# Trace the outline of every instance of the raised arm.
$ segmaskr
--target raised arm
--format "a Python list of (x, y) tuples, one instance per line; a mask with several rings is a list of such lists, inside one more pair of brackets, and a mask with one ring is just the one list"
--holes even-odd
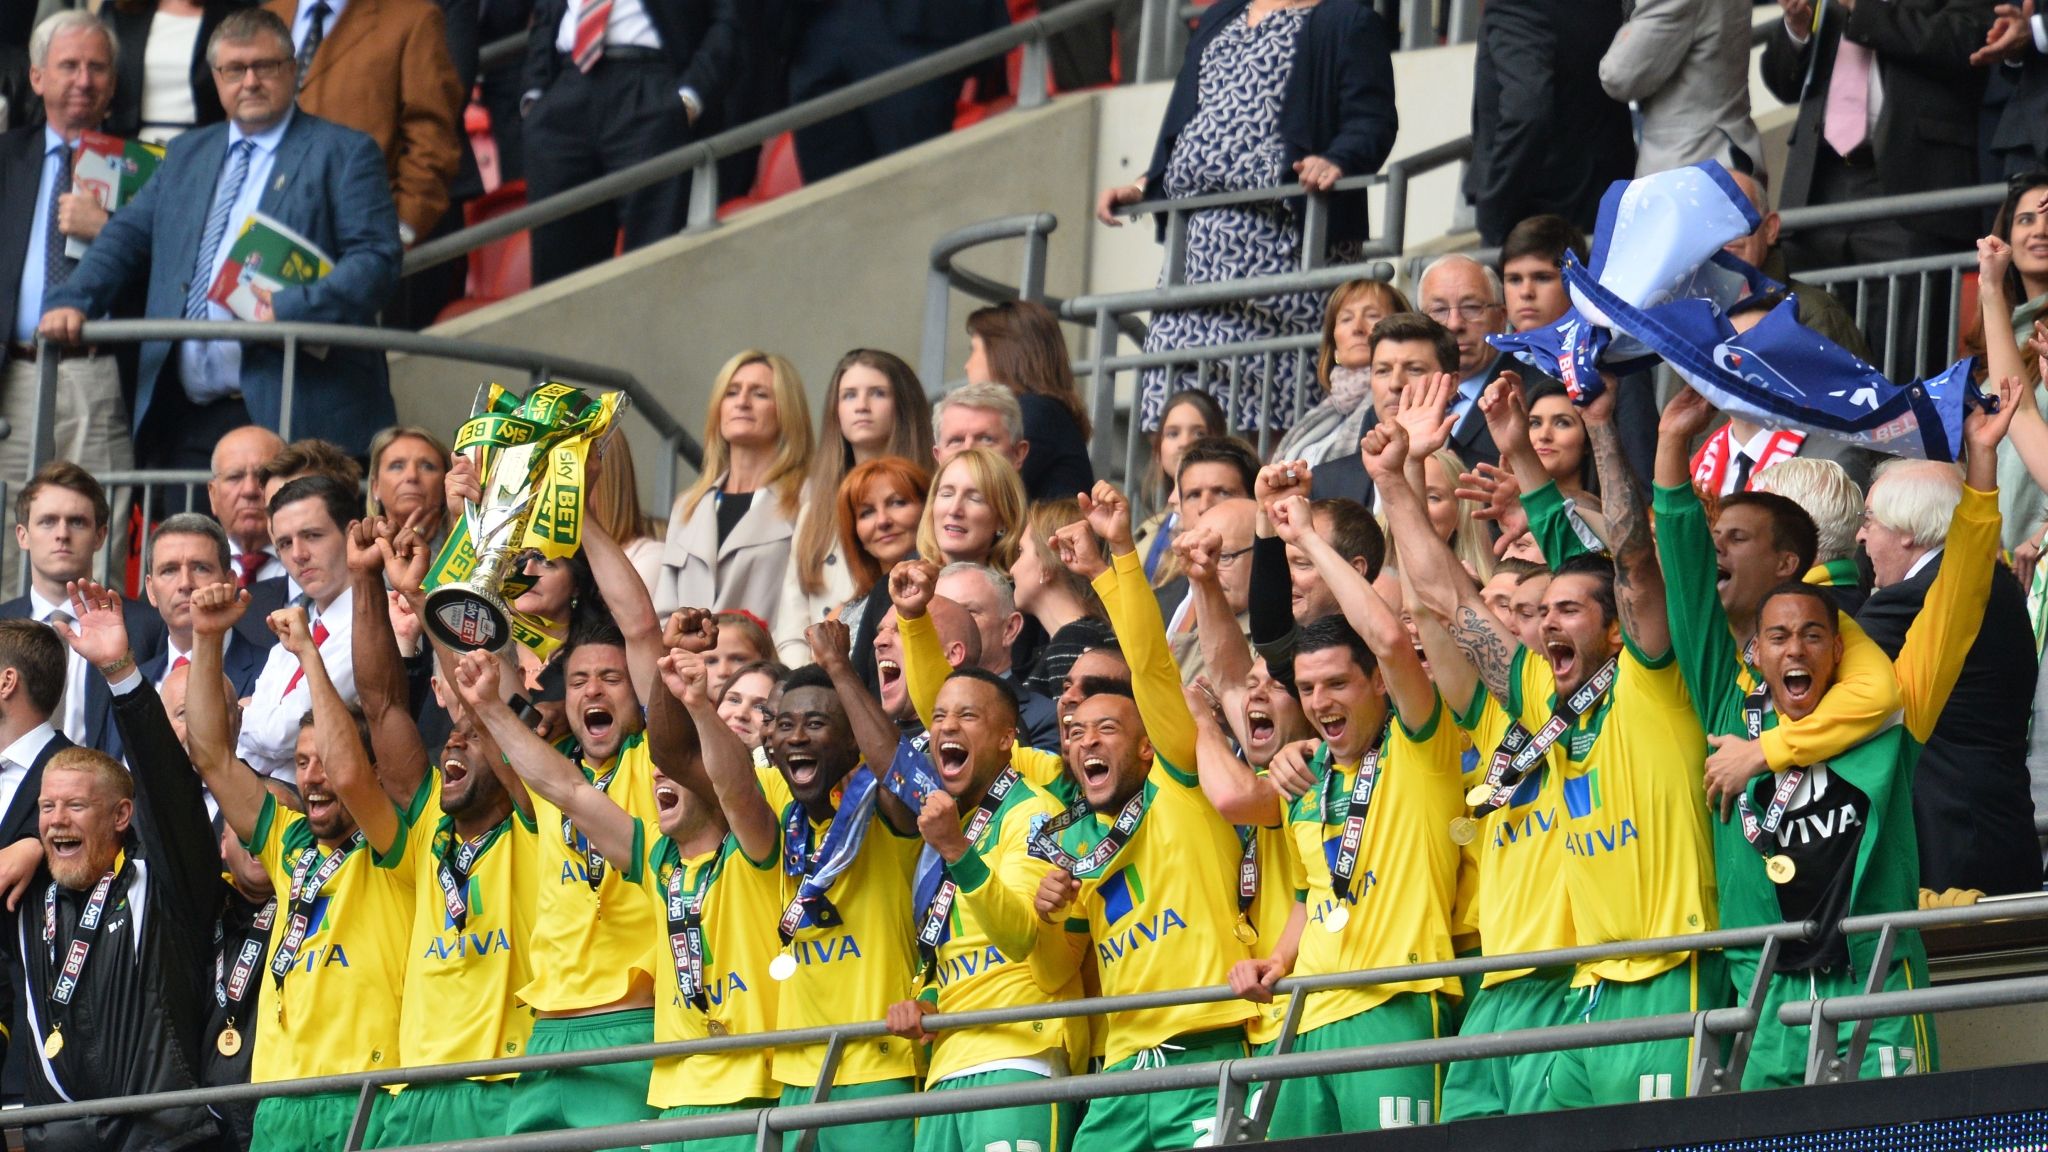
[(1312, 528), (1309, 504), (1298, 495), (1276, 503), (1269, 512), (1282, 539), (1308, 555), (1348, 622), (1375, 654), (1389, 695), (1402, 722), (1410, 731), (1420, 731), (1435, 713), (1436, 689), (1415, 653), (1413, 642), (1396, 611), (1386, 604), (1368, 582)]
[(1185, 701), (1196, 727), (1195, 765), (1204, 795), (1223, 818), (1234, 824), (1274, 827), (1279, 824), (1284, 813), (1279, 792), (1258, 777), (1232, 748), (1205, 682), (1199, 678), (1196, 685), (1185, 688)]
[[(347, 556), (352, 593), (351, 655), (358, 695), (370, 736), (373, 758), (387, 794), (397, 805), (407, 805), (429, 769), (429, 754), (411, 710), (408, 679), (394, 633), (384, 581), (387, 549), (379, 547), (379, 536), (418, 535), (417, 516), (395, 533), (387, 520), (366, 518), (349, 526)], [(414, 546), (413, 553), (423, 553), (426, 549)]]
[(1595, 460), (1614, 552), (1616, 605), (1623, 632), (1640, 654), (1652, 661), (1660, 661), (1671, 651), (1671, 629), (1667, 615), (1665, 583), (1648, 519), (1646, 503), (1636, 479), (1623, 454), (1619, 435), (1612, 419), (1618, 385), (1610, 378), (1599, 396), (1580, 409)]
[(1161, 760), (1184, 773), (1194, 761), (1196, 740), (1193, 720), (1185, 708), (1179, 670), (1171, 651), (1157, 601), (1151, 594), (1134, 544), (1129, 504), (1121, 492), (1106, 481), (1100, 481), (1079, 503), (1091, 526), (1108, 544), (1112, 559), (1111, 570), (1096, 579), (1097, 587), (1107, 584), (1116, 588), (1115, 606), (1110, 609), (1111, 623), (1132, 671), (1133, 693), (1148, 735)]
[(611, 537), (594, 518), (584, 518), (581, 544), (597, 589), (625, 641), (630, 677), (639, 700), (649, 700), (659, 681), (658, 662), (665, 653), (661, 626), (648, 590), (618, 542)]
[[(861, 756), (878, 778), (893, 760), (902, 734), (874, 694), (866, 688), (853, 664), (850, 652), (851, 632), (841, 620), (825, 620), (810, 625), (804, 634), (815, 661), (828, 674), (845, 711)], [(879, 805), (885, 819), (900, 833), (911, 836), (917, 832), (918, 815), (886, 788), (879, 790)]]
[[(1299, 625), (1292, 613), (1291, 579), (1284, 543), (1278, 538), (1266, 509), (1274, 502), (1290, 495), (1308, 496), (1312, 467), (1304, 460), (1280, 460), (1262, 467), (1255, 478), (1253, 495), (1257, 503), (1253, 548), (1250, 560), (1248, 607), (1251, 644), (1264, 652), (1291, 650), (1298, 636)], [(1205, 657), (1211, 644), (1206, 634), (1202, 644)], [(1233, 626), (1228, 631), (1234, 634), (1239, 630)]]
[(399, 804), (386, 794), (357, 735), (355, 720), (330, 679), (324, 662), (311, 635), (305, 609), (295, 605), (273, 612), (266, 622), (283, 648), (298, 660), (311, 698), (316, 748), (328, 782), (355, 819), (371, 848), (383, 856), (395, 850), (406, 831)]
[[(2026, 350), (2021, 347), (2010, 318), (2013, 302), (2008, 299), (2004, 281), (2013, 255), (2009, 246), (1995, 235), (1978, 240), (1979, 302), (1982, 319), (1987, 380), (1998, 381), (2010, 377), (2026, 380)], [(2012, 444), (2036, 484), (2048, 488), (2048, 421), (2041, 417), (2031, 386), (2022, 393), (2021, 406), (2032, 410), (2016, 413), (2009, 432)], [(2048, 202), (2031, 207), (2034, 213), (2048, 214)]]
[(1392, 534), (1397, 543), (1405, 576), (1411, 581), (1422, 607), (1442, 620), (1461, 651), (1493, 695), (1505, 705), (1511, 697), (1513, 660), (1518, 644), (1516, 637), (1496, 620), (1468, 574), (1430, 524), (1421, 498), (1403, 477), (1408, 448), (1406, 433), (1398, 424), (1383, 424), (1368, 432), (1361, 446)]
[(456, 689), (488, 735), (529, 788), (565, 813), (593, 846), (609, 860), (633, 860), (636, 847), (636, 820), (608, 796), (592, 785), (581, 770), (525, 724), (501, 696), (501, 661), (487, 652), (472, 652), (461, 657), (455, 671)]
[(1183, 531), (1174, 542), (1190, 590), (1196, 631), (1206, 678), (1225, 706), (1226, 714), (1234, 726), (1243, 715), (1243, 700), (1255, 661), (1249, 642), (1238, 626), (1219, 577), (1220, 536), (1212, 529), (1193, 528)]
[[(713, 791), (703, 766), (702, 729), (667, 684), (658, 658), (654, 668), (656, 677), (645, 700), (647, 741), (657, 770), (714, 806)], [(683, 608), (670, 615), (661, 640), (663, 655), (678, 648), (700, 655), (716, 648), (718, 626), (714, 612), (698, 608)]]
[(888, 593), (896, 613), (904, 660), (902, 671), (907, 692), (921, 723), (929, 729), (938, 692), (951, 670), (935, 627), (927, 617), (927, 607), (934, 594), (939, 567), (933, 562), (913, 557), (900, 562), (888, 574)]
[(688, 711), (690, 720), (697, 726), (702, 744), (701, 772), (688, 777), (670, 776), (695, 794), (700, 801), (722, 810), (730, 829), (749, 858), (760, 861), (775, 858), (780, 851), (778, 815), (769, 807), (756, 774), (752, 754), (717, 716), (708, 681), (709, 675), (701, 654), (679, 646), (662, 659), (659, 665), (664, 685)]
[(238, 592), (232, 583), (221, 583), (197, 590), (192, 599), (194, 642), (188, 678), (186, 717), (188, 753), (229, 826), (245, 844), (252, 840), (267, 793), (257, 774), (235, 756), (230, 721), (231, 702), (222, 664), (225, 636), (243, 616), (248, 604), (247, 592)]

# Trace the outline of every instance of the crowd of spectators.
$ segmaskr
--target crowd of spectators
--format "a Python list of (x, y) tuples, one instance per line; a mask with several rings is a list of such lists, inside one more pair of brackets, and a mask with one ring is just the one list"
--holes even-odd
[[(1302, 1052), (1716, 1009), (1743, 999), (1775, 955), (1743, 1087), (1802, 1084), (1809, 1036), (1777, 1004), (1927, 981), (1918, 935), (1843, 937), (1841, 918), (2040, 890), (2042, 536), (2047, 533), (2048, 175), (2023, 165), (1976, 250), (1980, 403), (1961, 418), (1959, 462), (1885, 459), (1815, 431), (1764, 425), (1641, 373), (1569, 389), (1489, 341), (1555, 325), (1573, 305), (1560, 268), (1588, 261), (1587, 218), (1610, 179), (1698, 160), (1722, 163), (1760, 222), (1726, 251), (1783, 284), (1732, 318), (1745, 325), (1792, 292), (1801, 324), (1853, 351), (1866, 334), (1800, 270), (1902, 245), (1960, 252), (1979, 228), (1916, 218), (1848, 227), (1839, 252), (1782, 244), (1751, 128), (1726, 84), (1746, 5), (1486, 5), (1471, 187), (1494, 257), (1439, 256), (1404, 290), (1370, 279), (1156, 327), (1165, 349), (1321, 331), (1303, 372), (1222, 394), (1170, 365), (1146, 376), (1132, 410), (1148, 448), (1126, 487), (1095, 475), (1101, 439), (1054, 313), (1023, 301), (971, 313), (963, 384), (937, 397), (890, 351), (847, 351), (813, 407), (797, 364), (768, 349), (733, 353), (711, 385), (697, 482), (650, 516), (622, 434), (591, 450), (578, 548), (518, 558), (533, 643), (462, 654), (426, 628), (428, 572), (491, 479), (433, 429), (398, 424), (379, 360), (331, 348), (298, 364), (299, 414), (279, 434), (280, 353), (260, 345), (154, 342), (124, 366), (77, 341), (89, 316), (209, 317), (228, 226), (258, 206), (333, 255), (328, 276), (260, 296), (263, 316), (368, 324), (391, 298), (403, 246), (445, 225), (461, 156), (410, 143), (476, 76), (442, 46), (462, 5), (399, 0), (237, 7), (158, 1), (142, 72), (193, 97), (128, 107), (138, 131), (186, 129), (140, 196), (108, 218), (67, 189), (72, 143), (118, 109), (121, 7), (50, 14), (27, 45), (46, 123), (0, 137), (0, 211), (19, 237), (7, 403), (33, 386), (37, 332), (60, 359), (56, 459), (14, 493), (12, 539), (30, 588), (0, 606), (0, 966), (8, 1012), (6, 1090), (31, 1104), (886, 1020), (888, 1036), (402, 1086), (373, 1100), (369, 1147), (801, 1104), (830, 1059), (840, 1101), (1235, 1059), (1273, 1046), (1287, 1017), (1280, 979), (1812, 920), (1820, 936), (1783, 949), (1684, 951), (1314, 993), (1293, 1043)], [(1220, 0), (1199, 18), (1146, 182), (1105, 192), (1098, 207), (1301, 181), (1319, 194), (1384, 162), (1395, 135), (1386, 30), (1353, 0)], [(1807, 204), (1920, 188), (1927, 171), (1892, 150), (1964, 137), (1933, 102), (1990, 76), (2030, 93), (2043, 37), (2033, 11), (1919, 0), (1826, 9), (1785, 0), (1765, 67), (1806, 73), (1792, 153)], [(736, 5), (541, 0), (525, 96), (578, 142), (527, 162), (597, 170), (696, 130), (748, 76)], [(1268, 1087), (1274, 1136), (1302, 1136), (1684, 1095), (1694, 1065), (1687, 1039), (1299, 1079)], [(822, 1148), (1189, 1147), (1212, 1138), (1213, 1089), (826, 1128)], [(340, 1149), (359, 1095), (341, 1091), (29, 1126), (32, 1149)], [(984, 18), (884, 3), (824, 6), (791, 71), (840, 83), (887, 54), (865, 35), (929, 45)], [(1302, 222), (1286, 204), (1198, 214), (1187, 238), (1190, 280), (1263, 275), (1298, 260)], [(934, 1034), (926, 1016), (1225, 983), (1232, 1000)], [(130, 509), (101, 477), (134, 463), (210, 470), (203, 507)], [(1938, 1068), (1931, 1021), (1906, 1015), (1857, 1042), (1869, 1078)], [(135, 515), (152, 522), (132, 596), (92, 574)], [(1364, 238), (1363, 193), (1331, 197), (1333, 255)], [(848, 123), (831, 140), (846, 164), (903, 141)], [(1939, 187), (1976, 182), (1976, 144)]]

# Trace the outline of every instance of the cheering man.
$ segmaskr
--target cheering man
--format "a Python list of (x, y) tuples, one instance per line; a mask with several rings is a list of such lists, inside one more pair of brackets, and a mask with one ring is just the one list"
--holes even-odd
[[(33, 1105), (195, 1088), (207, 1001), (203, 993), (213, 918), (221, 895), (218, 866), (201, 793), (153, 690), (135, 668), (118, 594), (85, 581), (71, 585), (70, 612), (77, 625), (60, 627), (72, 649), (111, 683), (113, 713), (135, 773), (98, 751), (73, 747), (55, 753), (42, 768), (38, 831), (44, 859), (0, 945), (22, 994), (23, 1042), (32, 1049), (27, 1102)], [(188, 1107), (30, 1126), (28, 1147), (68, 1152), (171, 1150), (207, 1144), (217, 1136), (216, 1122), (205, 1108)], [(66, 665), (63, 643), (42, 624), (9, 621), (0, 626), (4, 662), (18, 678), (38, 680), (53, 697)]]
[[(303, 675), (324, 689), (306, 694), (315, 710), (302, 713), (294, 762), (307, 811), (302, 815), (282, 806), (231, 752), (222, 655), (224, 638), (246, 611), (248, 596), (225, 582), (199, 590), (192, 598), (193, 653), (187, 696), (187, 727), (191, 756), (227, 823), (264, 867), (281, 899), (264, 978), (270, 1010), (259, 1014), (254, 1082), (379, 1070), (399, 1065), (399, 1005), (415, 891), (411, 870), (381, 865), (369, 834), (386, 850), (395, 849), (404, 820), (396, 813), (366, 833), (341, 801), (334, 778), (373, 779), (362, 723), (343, 706), (309, 632), (292, 633), (280, 617), (271, 626), (300, 651), (280, 645), (279, 652), (300, 657)], [(353, 1091), (264, 1099), (256, 1114), (252, 1149), (341, 1149), (357, 1103)]]

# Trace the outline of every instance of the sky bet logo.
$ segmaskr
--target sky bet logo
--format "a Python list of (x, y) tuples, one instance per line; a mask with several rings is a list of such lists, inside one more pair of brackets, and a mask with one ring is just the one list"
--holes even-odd
[(1170, 908), (1146, 917), (1119, 931), (1117, 926), (1135, 913), (1146, 900), (1142, 880), (1135, 865), (1127, 865), (1111, 875), (1098, 889), (1103, 905), (1103, 914), (1110, 931), (1106, 938), (1098, 942), (1098, 960), (1107, 966), (1159, 940), (1172, 930), (1186, 930), (1187, 924), (1177, 911)]

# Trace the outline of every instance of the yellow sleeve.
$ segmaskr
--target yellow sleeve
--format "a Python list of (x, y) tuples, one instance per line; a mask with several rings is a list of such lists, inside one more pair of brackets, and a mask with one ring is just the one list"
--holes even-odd
[(1032, 787), (1042, 790), (1052, 790), (1065, 775), (1065, 766), (1059, 755), (1018, 742), (1013, 746), (1011, 765)]
[(926, 613), (918, 617), (906, 619), (899, 618), (899, 631), (904, 657), (904, 674), (909, 695), (921, 723), (929, 730), (938, 693), (952, 669), (945, 657), (944, 648), (930, 615)]
[(1113, 628), (1132, 671), (1133, 694), (1155, 753), (1189, 783), (1194, 781), (1196, 727), (1184, 699), (1180, 672), (1169, 647), (1164, 621), (1145, 578), (1140, 557), (1134, 552), (1114, 557), (1111, 568), (1095, 578), (1093, 586), (1105, 602)]
[(1926, 743), (1979, 633), (1995, 567), (2001, 524), (1996, 492), (1983, 492), (1964, 486), (1962, 499), (1953, 515), (1939, 569), (1920, 610), (1909, 629), (1895, 664), (1909, 732), (1917, 742)]
[[(972, 851), (949, 869), (959, 887), (961, 901), (996, 947), (1013, 960), (1024, 960), (1036, 954), (1042, 923), (1035, 912), (1035, 898), (1040, 884), (1053, 866), (1028, 854), (1028, 834), (1035, 814), (1047, 813), (1048, 804), (1034, 802), (1013, 808), (986, 855)], [(1060, 987), (1064, 980), (1049, 986), (1050, 991)], [(1046, 949), (1052, 954), (1064, 949)]]
[(1761, 735), (1761, 749), (1774, 772), (1793, 766), (1818, 764), (1840, 754), (1878, 732), (1900, 710), (1900, 680), (1884, 651), (1845, 613), (1837, 621), (1844, 652), (1833, 683), (1813, 713), (1797, 721), (1783, 721)]

